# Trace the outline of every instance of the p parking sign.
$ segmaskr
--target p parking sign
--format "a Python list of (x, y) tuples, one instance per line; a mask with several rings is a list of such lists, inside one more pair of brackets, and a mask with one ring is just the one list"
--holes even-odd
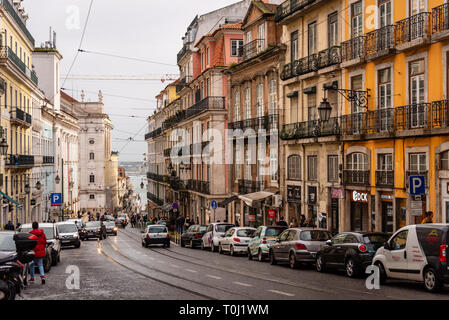
[(425, 194), (425, 177), (423, 176), (410, 176), (409, 179), (409, 193), (412, 195), (416, 195)]
[(51, 196), (51, 206), (62, 206), (62, 194), (60, 193), (52, 193)]

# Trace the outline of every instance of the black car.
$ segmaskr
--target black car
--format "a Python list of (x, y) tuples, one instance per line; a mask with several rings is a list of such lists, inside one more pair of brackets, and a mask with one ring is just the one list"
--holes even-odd
[(107, 233), (106, 228), (103, 222), (101, 221), (89, 221), (91, 222), (87, 222), (85, 228), (83, 229), (82, 236), (81, 235), (82, 240), (87, 240), (91, 238), (96, 238), (100, 240), (108, 238), (107, 237)]
[(114, 221), (105, 221), (104, 224), (106, 228), (106, 231), (108, 235), (112, 235), (117, 236), (118, 228), (115, 224)]
[(316, 263), (316, 270), (319, 272), (324, 272), (327, 268), (344, 269), (348, 277), (356, 277), (361, 275), (365, 271), (366, 267), (372, 264), (372, 261), (377, 249), (381, 247), (389, 238), (389, 234), (385, 233), (367, 232), (344, 232), (338, 234), (330, 240), (327, 241), (325, 246), (317, 252)]
[(206, 232), (208, 226), (206, 225), (193, 225), (188, 228), (186, 232), (181, 235), (181, 247), (185, 247), (187, 243), (192, 249), (193, 247), (201, 245), (202, 238), (203, 236)]

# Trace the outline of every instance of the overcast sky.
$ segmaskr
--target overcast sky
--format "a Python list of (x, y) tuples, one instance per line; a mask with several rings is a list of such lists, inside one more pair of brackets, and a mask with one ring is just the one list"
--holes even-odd
[[(141, 59), (163, 63), (169, 65), (147, 63), (88, 53), (80, 53), (70, 75), (75, 76), (135, 76), (161, 79), (166, 74), (176, 74), (180, 71), (176, 65), (176, 55), (182, 46), (182, 37), (190, 23), (197, 14), (203, 14), (236, 2), (238, 0), (195, 0), (191, 1), (179, 0), (164, 1), (156, 0), (93, 0), (93, 5), (82, 47), (85, 50)], [(155, 97), (167, 84), (160, 81), (108, 81), (76, 80), (68, 79), (64, 85), (75, 98), (80, 99), (80, 92), (83, 88), (86, 93), (86, 100), (94, 101), (98, 99), (97, 91), (101, 89), (103, 93), (106, 113), (110, 114), (114, 127), (112, 146), (114, 151), (121, 151), (120, 161), (141, 161), (147, 149), (143, 136), (146, 132), (145, 119), (156, 107)], [(49, 27), (57, 32), (57, 48), (64, 58), (61, 69), (62, 83), (76, 54), (89, 8), (90, 0), (24, 0), (22, 5), (30, 16), (27, 25), (36, 41), (36, 48), (49, 39)], [(138, 134), (134, 142), (128, 143), (124, 140)]]

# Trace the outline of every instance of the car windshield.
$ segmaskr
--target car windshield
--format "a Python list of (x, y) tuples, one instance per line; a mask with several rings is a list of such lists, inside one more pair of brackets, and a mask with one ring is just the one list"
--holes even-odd
[(59, 227), (58, 228), (60, 233), (73, 233), (78, 232), (78, 229), (75, 224), (61, 224), (57, 226)]
[(280, 235), (286, 228), (267, 228), (265, 234), (266, 237), (276, 237)]
[(106, 222), (104, 223), (106, 227), (115, 227), (115, 223), (113, 222)]
[(223, 233), (230, 229), (231, 228), (235, 226), (231, 224), (218, 224), (220, 225), (216, 225), (215, 230), (217, 232)]
[(374, 234), (370, 235), (364, 235), (363, 238), (364, 243), (369, 244), (382, 244), (389, 240), (389, 236), (387, 235), (377, 234)]
[(241, 229), (237, 231), (237, 236), (240, 237), (252, 237), (252, 236), (254, 232), (254, 230), (252, 229)]
[(167, 231), (168, 230), (164, 227), (150, 227), (148, 231), (148, 233), (166, 233)]
[(90, 221), (92, 222), (87, 222), (86, 225), (87, 228), (99, 227), (101, 226), (101, 222), (99, 221)]
[[(39, 227), (40, 230), (41, 228), (44, 232), (47, 239), (48, 240), (54, 239), (54, 228), (52, 227)], [(32, 229), (31, 227), (22, 227), (18, 229), (18, 232), (28, 233), (33, 230)]]
[(314, 230), (308, 231), (302, 231), (300, 235), (300, 239), (304, 241), (326, 241), (331, 239), (332, 237), (332, 235), (327, 231)]
[(13, 234), (0, 234), (0, 251), (16, 251), (16, 248), (15, 243), (13, 239)]
[(198, 232), (206, 232), (207, 230), (207, 226), (200, 226)]

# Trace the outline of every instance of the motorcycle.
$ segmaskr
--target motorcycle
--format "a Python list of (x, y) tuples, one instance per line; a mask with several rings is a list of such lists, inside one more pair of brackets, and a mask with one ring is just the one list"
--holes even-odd
[(11, 253), (0, 253), (0, 300), (15, 300), (16, 295), (21, 293), (26, 284), (27, 278), (28, 266), (30, 262), (34, 260), (35, 255), (33, 249), (37, 243), (37, 237), (33, 235), (23, 233), (14, 235), (14, 240), (16, 244), (17, 252)]

